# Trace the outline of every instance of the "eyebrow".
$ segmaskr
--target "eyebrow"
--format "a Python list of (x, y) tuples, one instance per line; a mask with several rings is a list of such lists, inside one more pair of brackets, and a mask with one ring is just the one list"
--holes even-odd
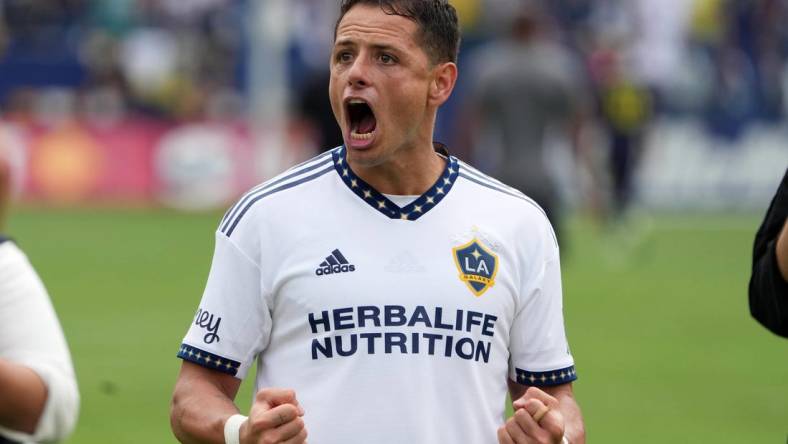
[[(385, 44), (373, 44), (368, 45), (375, 50), (382, 51), (388, 51), (401, 52), (402, 50), (396, 46)], [(356, 42), (348, 39), (343, 39), (335, 42), (334, 47), (352, 47), (359, 46)]]

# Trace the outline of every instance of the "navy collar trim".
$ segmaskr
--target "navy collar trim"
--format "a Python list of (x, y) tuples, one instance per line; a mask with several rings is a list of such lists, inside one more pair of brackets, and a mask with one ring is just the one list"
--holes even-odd
[(400, 207), (353, 173), (346, 160), (346, 150), (344, 146), (333, 152), (334, 166), (339, 176), (350, 190), (374, 209), (391, 219), (415, 221), (435, 207), (446, 197), (455, 183), (459, 173), (459, 167), (458, 160), (454, 157), (449, 155), (445, 146), (435, 143), (436, 152), (447, 158), (446, 166), (442, 174), (431, 188), (414, 201), (404, 207)]

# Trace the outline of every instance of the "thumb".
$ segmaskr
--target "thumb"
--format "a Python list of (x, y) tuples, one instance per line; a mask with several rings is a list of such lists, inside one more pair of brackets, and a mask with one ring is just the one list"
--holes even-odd
[(303, 416), (303, 409), (297, 401), (295, 391), (291, 389), (273, 388), (266, 388), (260, 390), (255, 397), (255, 401), (266, 406), (268, 409), (285, 404), (291, 404), (297, 407)]
[(514, 407), (518, 410), (523, 409), (532, 417), (538, 422), (544, 414), (546, 414), (549, 409), (547, 405), (540, 400), (532, 398), (530, 399), (520, 400), (519, 407)]

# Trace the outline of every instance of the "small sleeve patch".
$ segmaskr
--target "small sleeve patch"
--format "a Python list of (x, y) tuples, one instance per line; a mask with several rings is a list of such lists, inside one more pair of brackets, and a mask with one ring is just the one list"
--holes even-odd
[(552, 386), (567, 383), (577, 379), (577, 375), (574, 366), (568, 367), (556, 370), (540, 372), (533, 372), (525, 370), (519, 368), (515, 368), (516, 374), (516, 382), (523, 385), (534, 386)]
[(240, 362), (229, 359), (186, 344), (182, 344), (177, 355), (181, 359), (224, 373), (234, 376), (238, 373)]

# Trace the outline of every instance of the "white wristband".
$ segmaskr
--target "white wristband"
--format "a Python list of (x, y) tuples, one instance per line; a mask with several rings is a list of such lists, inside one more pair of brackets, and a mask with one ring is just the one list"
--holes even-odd
[(239, 414), (235, 414), (228, 418), (224, 426), (224, 432), (225, 444), (240, 444), (240, 429), (242, 425), (248, 418), (246, 416)]
[(562, 438), (562, 444), (571, 444), (568, 439), (567, 439), (565, 435)]

